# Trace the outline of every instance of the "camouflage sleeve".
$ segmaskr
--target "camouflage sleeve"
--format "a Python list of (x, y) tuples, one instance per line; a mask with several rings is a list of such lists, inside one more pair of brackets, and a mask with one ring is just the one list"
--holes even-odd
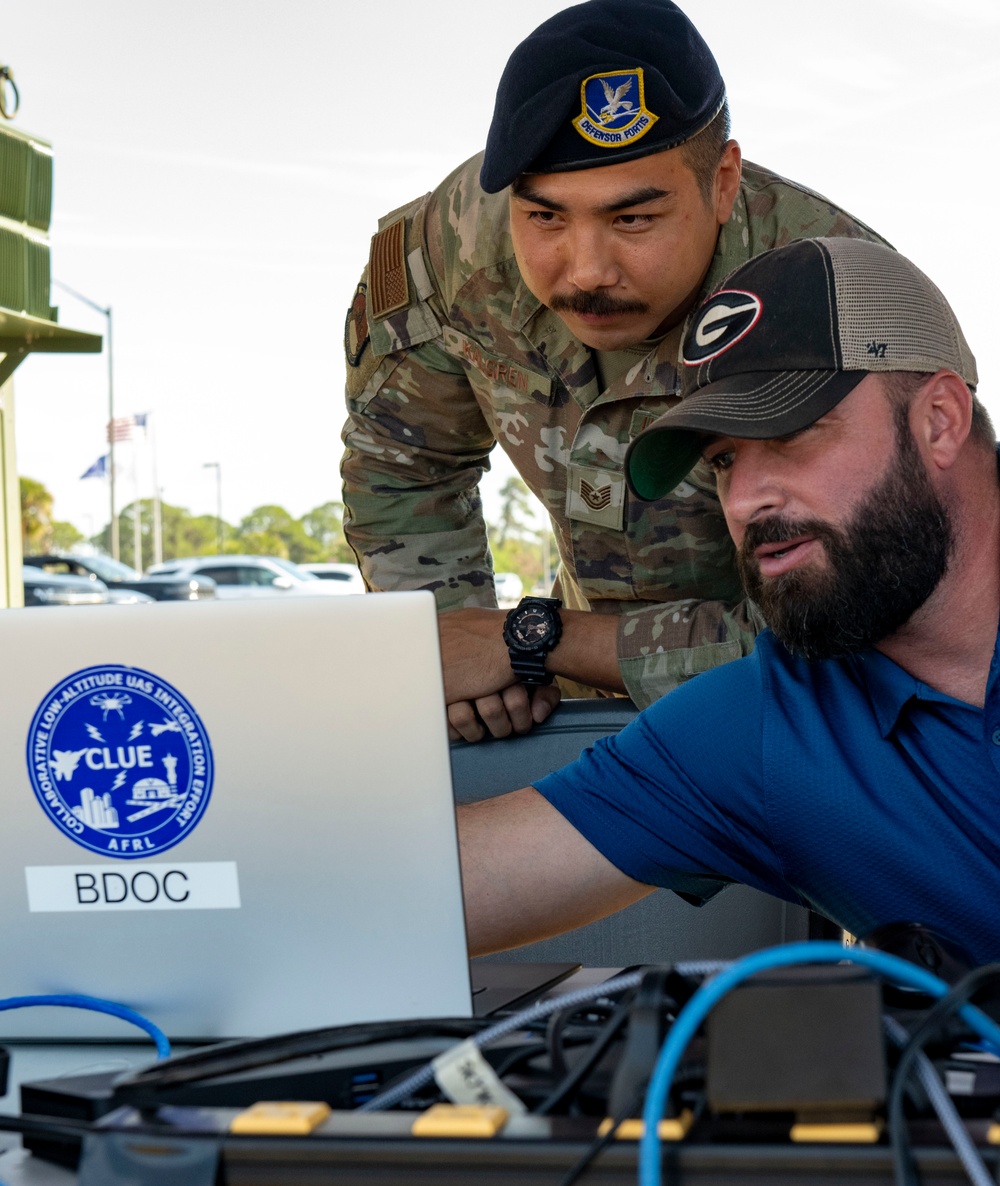
[(644, 708), (692, 676), (752, 652), (757, 634), (765, 626), (753, 602), (744, 601), (735, 606), (716, 601), (677, 601), (628, 610), (621, 614), (618, 635), (619, 667), (629, 695), (639, 707)]
[[(694, 675), (752, 652), (757, 634), (765, 625), (756, 607), (750, 601), (687, 598), (660, 602), (632, 602), (608, 599), (589, 602), (566, 566), (560, 568), (553, 591), (568, 609), (618, 615), (617, 662), (628, 696), (642, 709)], [(595, 695), (583, 685), (562, 680), (565, 696)]]
[(490, 555), (478, 484), (494, 442), (459, 363), (432, 340), (415, 347), (364, 360), (362, 366), (348, 366), (348, 418), (343, 434), (346, 449), (342, 463), (345, 535), (355, 553), (368, 587), (374, 590), (428, 589), (434, 592), (440, 609), (496, 605)]

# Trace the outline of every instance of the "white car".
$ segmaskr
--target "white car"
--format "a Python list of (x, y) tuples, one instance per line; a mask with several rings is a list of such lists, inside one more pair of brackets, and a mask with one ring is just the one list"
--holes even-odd
[(325, 582), (292, 562), (273, 556), (249, 555), (211, 555), (180, 558), (151, 566), (147, 571), (149, 575), (162, 574), (211, 577), (216, 583), (216, 597), (224, 599), (237, 599), (279, 596), (337, 596), (351, 592), (344, 582)]
[(346, 585), (346, 591), (353, 593), (362, 593), (366, 591), (363, 578), (357, 565), (348, 563), (334, 562), (302, 563), (299, 567), (326, 581), (334, 581)]
[(508, 572), (498, 572), (493, 575), (498, 604), (502, 607), (511, 607), (517, 604), (523, 593), (523, 582), (517, 574)]

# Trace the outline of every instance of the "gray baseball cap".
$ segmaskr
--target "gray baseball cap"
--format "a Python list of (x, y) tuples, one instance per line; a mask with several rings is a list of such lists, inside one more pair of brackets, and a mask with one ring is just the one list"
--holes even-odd
[(661, 498), (680, 483), (700, 457), (706, 435), (768, 440), (798, 431), (825, 415), (869, 373), (900, 371), (933, 373), (942, 368), (954, 370), (974, 391), (978, 381), (975, 361), (953, 311), (940, 291), (911, 261), (883, 245), (856, 238), (804, 239), (755, 257), (731, 274), (717, 293), (707, 299), (689, 320), (681, 355), (681, 401), (634, 439), (626, 455), (625, 472), (631, 491), (644, 500)]

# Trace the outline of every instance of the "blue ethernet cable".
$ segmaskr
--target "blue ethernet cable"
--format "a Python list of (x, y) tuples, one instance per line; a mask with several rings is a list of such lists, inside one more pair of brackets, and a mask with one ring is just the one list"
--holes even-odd
[[(885, 953), (858, 947), (845, 947), (838, 943), (818, 941), (794, 943), (761, 950), (735, 962), (701, 987), (678, 1015), (662, 1047), (652, 1074), (643, 1111), (643, 1130), (639, 1153), (639, 1186), (661, 1186), (661, 1157), (658, 1123), (663, 1115), (668, 1091), (681, 1056), (706, 1015), (729, 991), (751, 976), (769, 969), (807, 964), (835, 964), (850, 962), (868, 966), (887, 979), (924, 992), (936, 998), (946, 995), (951, 986), (916, 965)], [(967, 1004), (958, 1010), (964, 1021), (1000, 1054), (1000, 1027), (977, 1008)]]
[(0, 1011), (32, 1006), (54, 1006), (78, 1008), (114, 1016), (132, 1024), (147, 1033), (155, 1043), (158, 1058), (163, 1059), (170, 1057), (171, 1049), (169, 1039), (158, 1026), (130, 1008), (111, 1001), (74, 994), (55, 994), (12, 997), (0, 1000)]

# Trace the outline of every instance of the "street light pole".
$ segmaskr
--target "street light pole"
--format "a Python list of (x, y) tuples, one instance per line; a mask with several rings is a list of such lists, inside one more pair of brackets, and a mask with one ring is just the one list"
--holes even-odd
[(217, 549), (218, 553), (222, 555), (223, 549), (223, 529), (222, 510), (221, 487), (221, 464), (218, 462), (203, 463), (203, 468), (214, 468), (216, 472), (216, 486)]
[(113, 342), (113, 331), (112, 308), (102, 306), (76, 290), (54, 278), (51, 283), (61, 289), (105, 317), (107, 322), (108, 390), (108, 457), (110, 512), (111, 553), (114, 559), (120, 559), (119, 523), (116, 511), (114, 433)]

